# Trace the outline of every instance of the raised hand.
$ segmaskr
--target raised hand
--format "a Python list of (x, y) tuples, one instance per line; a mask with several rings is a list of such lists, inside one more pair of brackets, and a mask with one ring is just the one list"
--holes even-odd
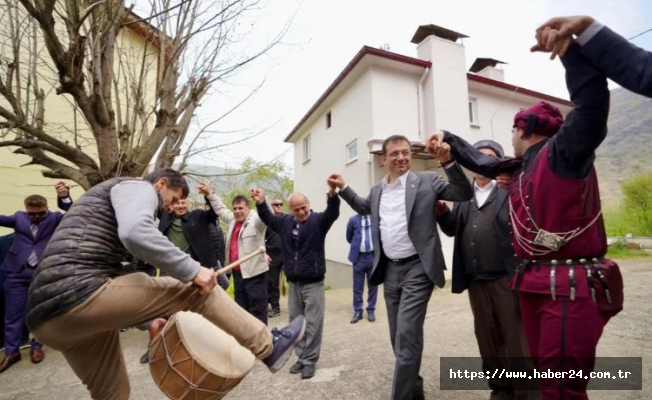
[(341, 189), (345, 186), (345, 182), (341, 175), (339, 174), (331, 174), (327, 179), (327, 184), (332, 188), (336, 187), (340, 189)]
[(205, 196), (208, 196), (212, 194), (213, 192), (212, 188), (210, 188), (206, 183), (200, 182), (202, 183), (199, 183), (197, 188), (199, 193)]
[(452, 158), (450, 145), (444, 142), (444, 136), (443, 132), (439, 131), (438, 132), (431, 134), (428, 138), (426, 142), (426, 149), (431, 156), (436, 159), (441, 163), (445, 163), (450, 162)]
[(264, 192), (262, 189), (258, 188), (252, 188), (251, 191), (251, 197), (256, 203), (257, 204), (261, 204), (265, 202), (265, 197)]
[(66, 184), (62, 181), (61, 181), (56, 184), (55, 185), (55, 189), (59, 198), (67, 198), (69, 195), (69, 189)]
[(573, 41), (573, 35), (580, 35), (595, 21), (592, 17), (586, 16), (570, 16), (566, 17), (558, 17), (550, 19), (536, 29), (535, 37), (538, 43), (531, 47), (531, 52), (552, 52), (550, 59), (554, 59), (557, 55), (563, 56), (570, 45)]

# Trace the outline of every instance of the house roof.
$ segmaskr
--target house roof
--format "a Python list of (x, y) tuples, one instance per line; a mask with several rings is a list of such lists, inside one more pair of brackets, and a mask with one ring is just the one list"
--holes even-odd
[(415, 44), (419, 44), (427, 37), (432, 35), (455, 42), (461, 38), (468, 38), (467, 35), (450, 30), (436, 25), (431, 24), (429, 25), (423, 25), (419, 26), (412, 39), (411, 42)]
[(376, 56), (395, 61), (413, 65), (419, 67), (428, 68), (432, 65), (431, 62), (406, 56), (367, 46), (364, 46), (349, 63), (331, 84), (293, 129), (286, 137), (283, 141), (288, 142), (291, 138), (302, 126), (318, 108), (338, 86), (360, 62), (366, 55)]
[[(367, 46), (363, 46), (362, 48), (313, 105), (298, 123), (286, 137), (283, 141), (288, 142), (293, 136), (323, 103), (340, 84), (362, 60), (367, 55), (380, 57), (386, 59), (419, 67), (426, 68), (430, 68), (432, 64), (430, 61), (423, 60)], [(468, 80), (473, 81), (518, 93), (531, 96), (569, 106), (572, 106), (572, 102), (542, 93), (491, 79), (471, 73), (467, 73)]]
[(123, 26), (131, 30), (145, 39), (160, 49), (160, 36), (162, 33), (158, 28), (148, 22), (149, 18), (142, 18), (131, 10), (127, 9), (127, 13), (123, 20)]
[(506, 64), (508, 63), (502, 61), (491, 58), (476, 58), (476, 59), (469, 70), (470, 72), (474, 72), (476, 73), (482, 70), (487, 67), (494, 67), (499, 64)]
[(542, 100), (553, 102), (572, 107), (573, 103), (571, 101), (528, 89), (520, 87), (471, 73), (467, 73), (467, 77), (469, 80), (503, 89), (516, 93), (518, 93), (538, 98)]

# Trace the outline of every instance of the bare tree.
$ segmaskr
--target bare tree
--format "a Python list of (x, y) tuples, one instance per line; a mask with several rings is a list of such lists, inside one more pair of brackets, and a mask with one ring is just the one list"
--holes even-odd
[[(117, 0), (7, 0), (0, 7), (0, 130), (0, 147), (13, 146), (16, 153), (28, 156), (31, 164), (44, 166), (43, 176), (73, 180), (86, 189), (107, 179), (118, 176), (142, 176), (152, 165), (156, 168), (172, 166), (187, 139), (196, 110), (212, 87), (233, 77), (242, 69), (278, 44), (289, 27), (290, 19), (269, 42), (249, 52), (232, 50), (252, 29), (242, 29), (241, 23), (262, 7), (259, 0), (149, 0), (148, 15), (140, 16)], [(207, 133), (210, 123), (200, 128), (184, 151), (183, 164), (199, 151), (193, 147), (199, 137)], [(67, 109), (48, 110), (48, 97), (56, 95), (64, 97)], [(51, 115), (66, 113), (65, 123), (56, 118), (51, 122), (47, 120)]]

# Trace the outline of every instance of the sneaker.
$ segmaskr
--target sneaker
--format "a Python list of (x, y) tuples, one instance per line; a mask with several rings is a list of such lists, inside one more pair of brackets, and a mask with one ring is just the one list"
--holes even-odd
[(274, 318), (280, 316), (281, 314), (280, 310), (271, 310), (268, 315), (270, 319), (271, 318)]
[(25, 339), (27, 340), (21, 340), (19, 345), (19, 349), (26, 349), (31, 348), (31, 343), (29, 339)]
[(301, 372), (301, 379), (308, 379), (312, 378), (315, 374), (315, 367), (314, 363), (309, 365), (303, 365), (303, 368)]
[(262, 360), (268, 367), (273, 374), (282, 368), (289, 358), (294, 348), (297, 344), (304, 336), (306, 324), (305, 317), (301, 315), (296, 318), (287, 326), (279, 330), (275, 328), (272, 331), (273, 350), (270, 356)]
[(301, 360), (298, 360), (290, 369), (290, 373), (295, 374), (300, 373), (302, 370), (304, 365), (303, 364)]

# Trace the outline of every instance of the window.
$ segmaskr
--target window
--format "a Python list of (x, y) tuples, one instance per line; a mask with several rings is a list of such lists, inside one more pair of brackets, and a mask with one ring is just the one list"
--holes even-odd
[(332, 116), (331, 112), (328, 112), (326, 115), (326, 129), (330, 128), (332, 123)]
[(311, 158), (311, 137), (309, 133), (303, 140), (303, 161), (306, 162), (310, 160)]
[(349, 163), (357, 160), (358, 158), (358, 153), (357, 140), (354, 140), (354, 141), (348, 144), (347, 143), (346, 149), (347, 163)]
[(471, 124), (475, 125), (479, 125), (478, 109), (477, 100), (476, 98), (470, 97), (469, 98), (468, 104), (469, 110), (469, 119)]

